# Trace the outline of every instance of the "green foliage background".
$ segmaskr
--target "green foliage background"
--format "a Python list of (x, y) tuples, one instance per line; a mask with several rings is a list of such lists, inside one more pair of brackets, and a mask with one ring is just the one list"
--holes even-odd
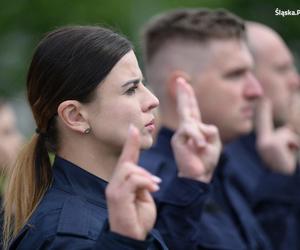
[(25, 89), (26, 73), (33, 50), (40, 38), (47, 32), (59, 26), (73, 24), (103, 24), (118, 30), (129, 37), (135, 45), (138, 56), (139, 54), (139, 31), (142, 25), (152, 16), (162, 11), (174, 8), (185, 7), (225, 8), (237, 14), (246, 19), (262, 22), (274, 28), (282, 35), (298, 58), (300, 54), (300, 16), (288, 16), (284, 17), (275, 15), (276, 8), (283, 10), (300, 10), (300, 5), (299, 1), (293, 0), (275, 0), (267, 2), (256, 1), (228, 0), (218, 1), (212, 0), (105, 0), (2, 0), (0, 11), (0, 96), (11, 96)]

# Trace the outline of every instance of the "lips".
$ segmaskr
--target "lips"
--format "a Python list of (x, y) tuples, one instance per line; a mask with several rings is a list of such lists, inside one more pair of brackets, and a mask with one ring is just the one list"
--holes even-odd
[(254, 113), (254, 107), (252, 106), (246, 106), (248, 107), (244, 107), (242, 110), (242, 113), (247, 117), (252, 117)]
[(155, 119), (152, 119), (149, 123), (144, 126), (146, 127), (151, 125), (155, 125)]
[(145, 125), (145, 127), (146, 127), (148, 131), (152, 133), (155, 129), (155, 119), (152, 119), (150, 122)]

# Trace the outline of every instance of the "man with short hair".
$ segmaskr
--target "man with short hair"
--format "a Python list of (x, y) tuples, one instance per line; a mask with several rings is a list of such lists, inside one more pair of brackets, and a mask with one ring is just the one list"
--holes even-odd
[(281, 37), (272, 29), (262, 24), (251, 22), (247, 22), (247, 31), (249, 46), (254, 58), (255, 64), (254, 72), (263, 87), (265, 95), (257, 105), (257, 110), (255, 122), (255, 131), (242, 137), (228, 145), (225, 150), (229, 156), (232, 173), (231, 179), (249, 203), (259, 221), (271, 240), (274, 249), (300, 249), (300, 198), (299, 194), (300, 180), (299, 164), (297, 164), (297, 154), (300, 143), (299, 137), (293, 128), (293, 124), (289, 123), (292, 110), (294, 96), (300, 89), (299, 77), (294, 64), (293, 56)]
[[(160, 120), (162, 127), (158, 134), (157, 143), (149, 150), (142, 153), (140, 160), (140, 165), (164, 179), (162, 185), (172, 176), (180, 174), (175, 163), (174, 155), (170, 145), (171, 139), (179, 123), (179, 116), (176, 109), (176, 89), (179, 79), (183, 79), (193, 87), (200, 108), (202, 121), (208, 124), (212, 124), (218, 127), (222, 142), (225, 144), (244, 134), (249, 133), (253, 127), (253, 118), (255, 102), (263, 93), (262, 88), (252, 73), (253, 67), (253, 60), (246, 43), (244, 21), (227, 11), (222, 10), (190, 9), (180, 9), (164, 13), (154, 18), (144, 27), (143, 44), (146, 77), (152, 88), (160, 100)], [(182, 198), (182, 204), (175, 204), (167, 209), (160, 210), (160, 204), (172, 203), (172, 200), (164, 201), (162, 192), (158, 192), (156, 196), (159, 212), (157, 226), (171, 249), (271, 249), (270, 244), (244, 198), (234, 186), (230, 183), (226, 155), (222, 155), (212, 181), (210, 194), (203, 211), (199, 207), (199, 214), (202, 213), (201, 219), (182, 222), (180, 212), (185, 210), (184, 202), (189, 204), (195, 198), (193, 193), (187, 191)], [(209, 136), (204, 136), (200, 143), (204, 145), (211, 140)], [(199, 153), (206, 150), (204, 146), (199, 149)]]

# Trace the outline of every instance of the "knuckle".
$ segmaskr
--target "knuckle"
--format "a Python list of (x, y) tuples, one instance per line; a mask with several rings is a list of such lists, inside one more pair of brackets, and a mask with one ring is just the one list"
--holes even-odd
[(135, 185), (137, 182), (139, 178), (138, 177), (136, 173), (131, 173), (127, 176), (126, 180), (126, 184), (129, 185)]
[(119, 200), (119, 193), (117, 189), (112, 186), (108, 186), (105, 191), (106, 199), (111, 201), (115, 201)]
[(217, 127), (213, 125), (209, 125), (210, 128), (213, 133), (218, 134), (219, 134), (219, 131)]

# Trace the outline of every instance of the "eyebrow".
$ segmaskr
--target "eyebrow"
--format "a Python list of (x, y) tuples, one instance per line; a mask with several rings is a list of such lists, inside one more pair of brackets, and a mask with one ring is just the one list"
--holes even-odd
[(135, 78), (137, 79), (132, 79), (126, 82), (121, 86), (122, 88), (127, 86), (131, 84), (137, 84), (145, 79), (141, 78)]

